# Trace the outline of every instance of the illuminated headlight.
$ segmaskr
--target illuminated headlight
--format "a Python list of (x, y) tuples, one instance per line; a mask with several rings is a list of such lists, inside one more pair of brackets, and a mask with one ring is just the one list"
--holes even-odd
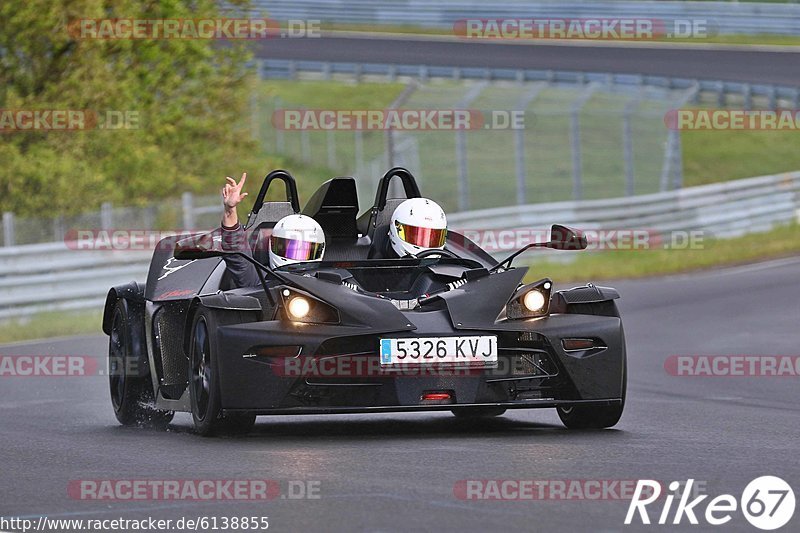
[(289, 302), (287, 308), (291, 317), (297, 319), (304, 319), (309, 313), (311, 308), (308, 300), (300, 296), (294, 296)]
[(340, 320), (338, 311), (328, 304), (305, 293), (292, 288), (281, 288), (280, 293), (286, 318), (294, 322), (325, 324), (338, 324)]
[(520, 287), (509, 302), (506, 309), (506, 317), (509, 319), (519, 319), (539, 317), (547, 315), (549, 310), (550, 295), (552, 287), (552, 281), (546, 278), (533, 283)]
[(535, 289), (530, 291), (523, 296), (522, 302), (525, 308), (529, 311), (533, 313), (537, 313), (544, 307), (546, 303), (545, 296), (539, 291)]

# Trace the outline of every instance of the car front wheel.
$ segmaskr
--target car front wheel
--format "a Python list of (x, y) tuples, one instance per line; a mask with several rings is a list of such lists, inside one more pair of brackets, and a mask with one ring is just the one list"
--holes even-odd
[(190, 356), (190, 399), (193, 421), (196, 432), (203, 436), (246, 433), (252, 429), (256, 416), (250, 413), (233, 413), (223, 414), (220, 391), (215, 338), (214, 336), (218, 325), (214, 313), (202, 308), (196, 315), (193, 322)]

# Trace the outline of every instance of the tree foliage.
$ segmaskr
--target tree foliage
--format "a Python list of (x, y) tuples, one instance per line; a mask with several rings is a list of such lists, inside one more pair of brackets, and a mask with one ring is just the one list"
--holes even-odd
[(55, 109), (133, 112), (138, 115), (138, 129), (24, 132), (0, 133), (0, 210), (25, 214), (73, 213), (95, 208), (105, 200), (120, 205), (137, 205), (190, 190), (201, 191), (221, 183), (223, 176), (257, 164), (248, 122), (252, 77), (246, 65), (249, 53), (240, 43), (197, 39), (131, 40), (78, 39), (67, 28), (78, 19), (195, 19), (221, 17), (219, 4), (212, 0), (3, 0), (0, 4), (0, 108), (7, 110)]

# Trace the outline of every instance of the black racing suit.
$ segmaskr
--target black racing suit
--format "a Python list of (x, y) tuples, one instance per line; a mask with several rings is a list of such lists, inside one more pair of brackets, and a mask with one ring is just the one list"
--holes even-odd
[[(245, 287), (258, 286), (260, 282), (255, 266), (240, 255), (224, 255), (224, 259), (227, 269), (230, 274), (234, 287)], [(226, 251), (237, 251), (253, 258), (253, 251), (241, 224), (237, 223), (234, 227), (221, 226), (222, 242), (222, 249)]]

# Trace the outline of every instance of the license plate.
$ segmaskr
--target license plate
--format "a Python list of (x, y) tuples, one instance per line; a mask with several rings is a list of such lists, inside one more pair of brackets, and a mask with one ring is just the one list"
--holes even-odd
[(496, 365), (498, 359), (497, 336), (467, 336), (465, 337), (440, 337), (389, 339), (380, 339), (380, 359), (382, 365), (424, 364), (451, 363), (465, 363), (479, 366)]

